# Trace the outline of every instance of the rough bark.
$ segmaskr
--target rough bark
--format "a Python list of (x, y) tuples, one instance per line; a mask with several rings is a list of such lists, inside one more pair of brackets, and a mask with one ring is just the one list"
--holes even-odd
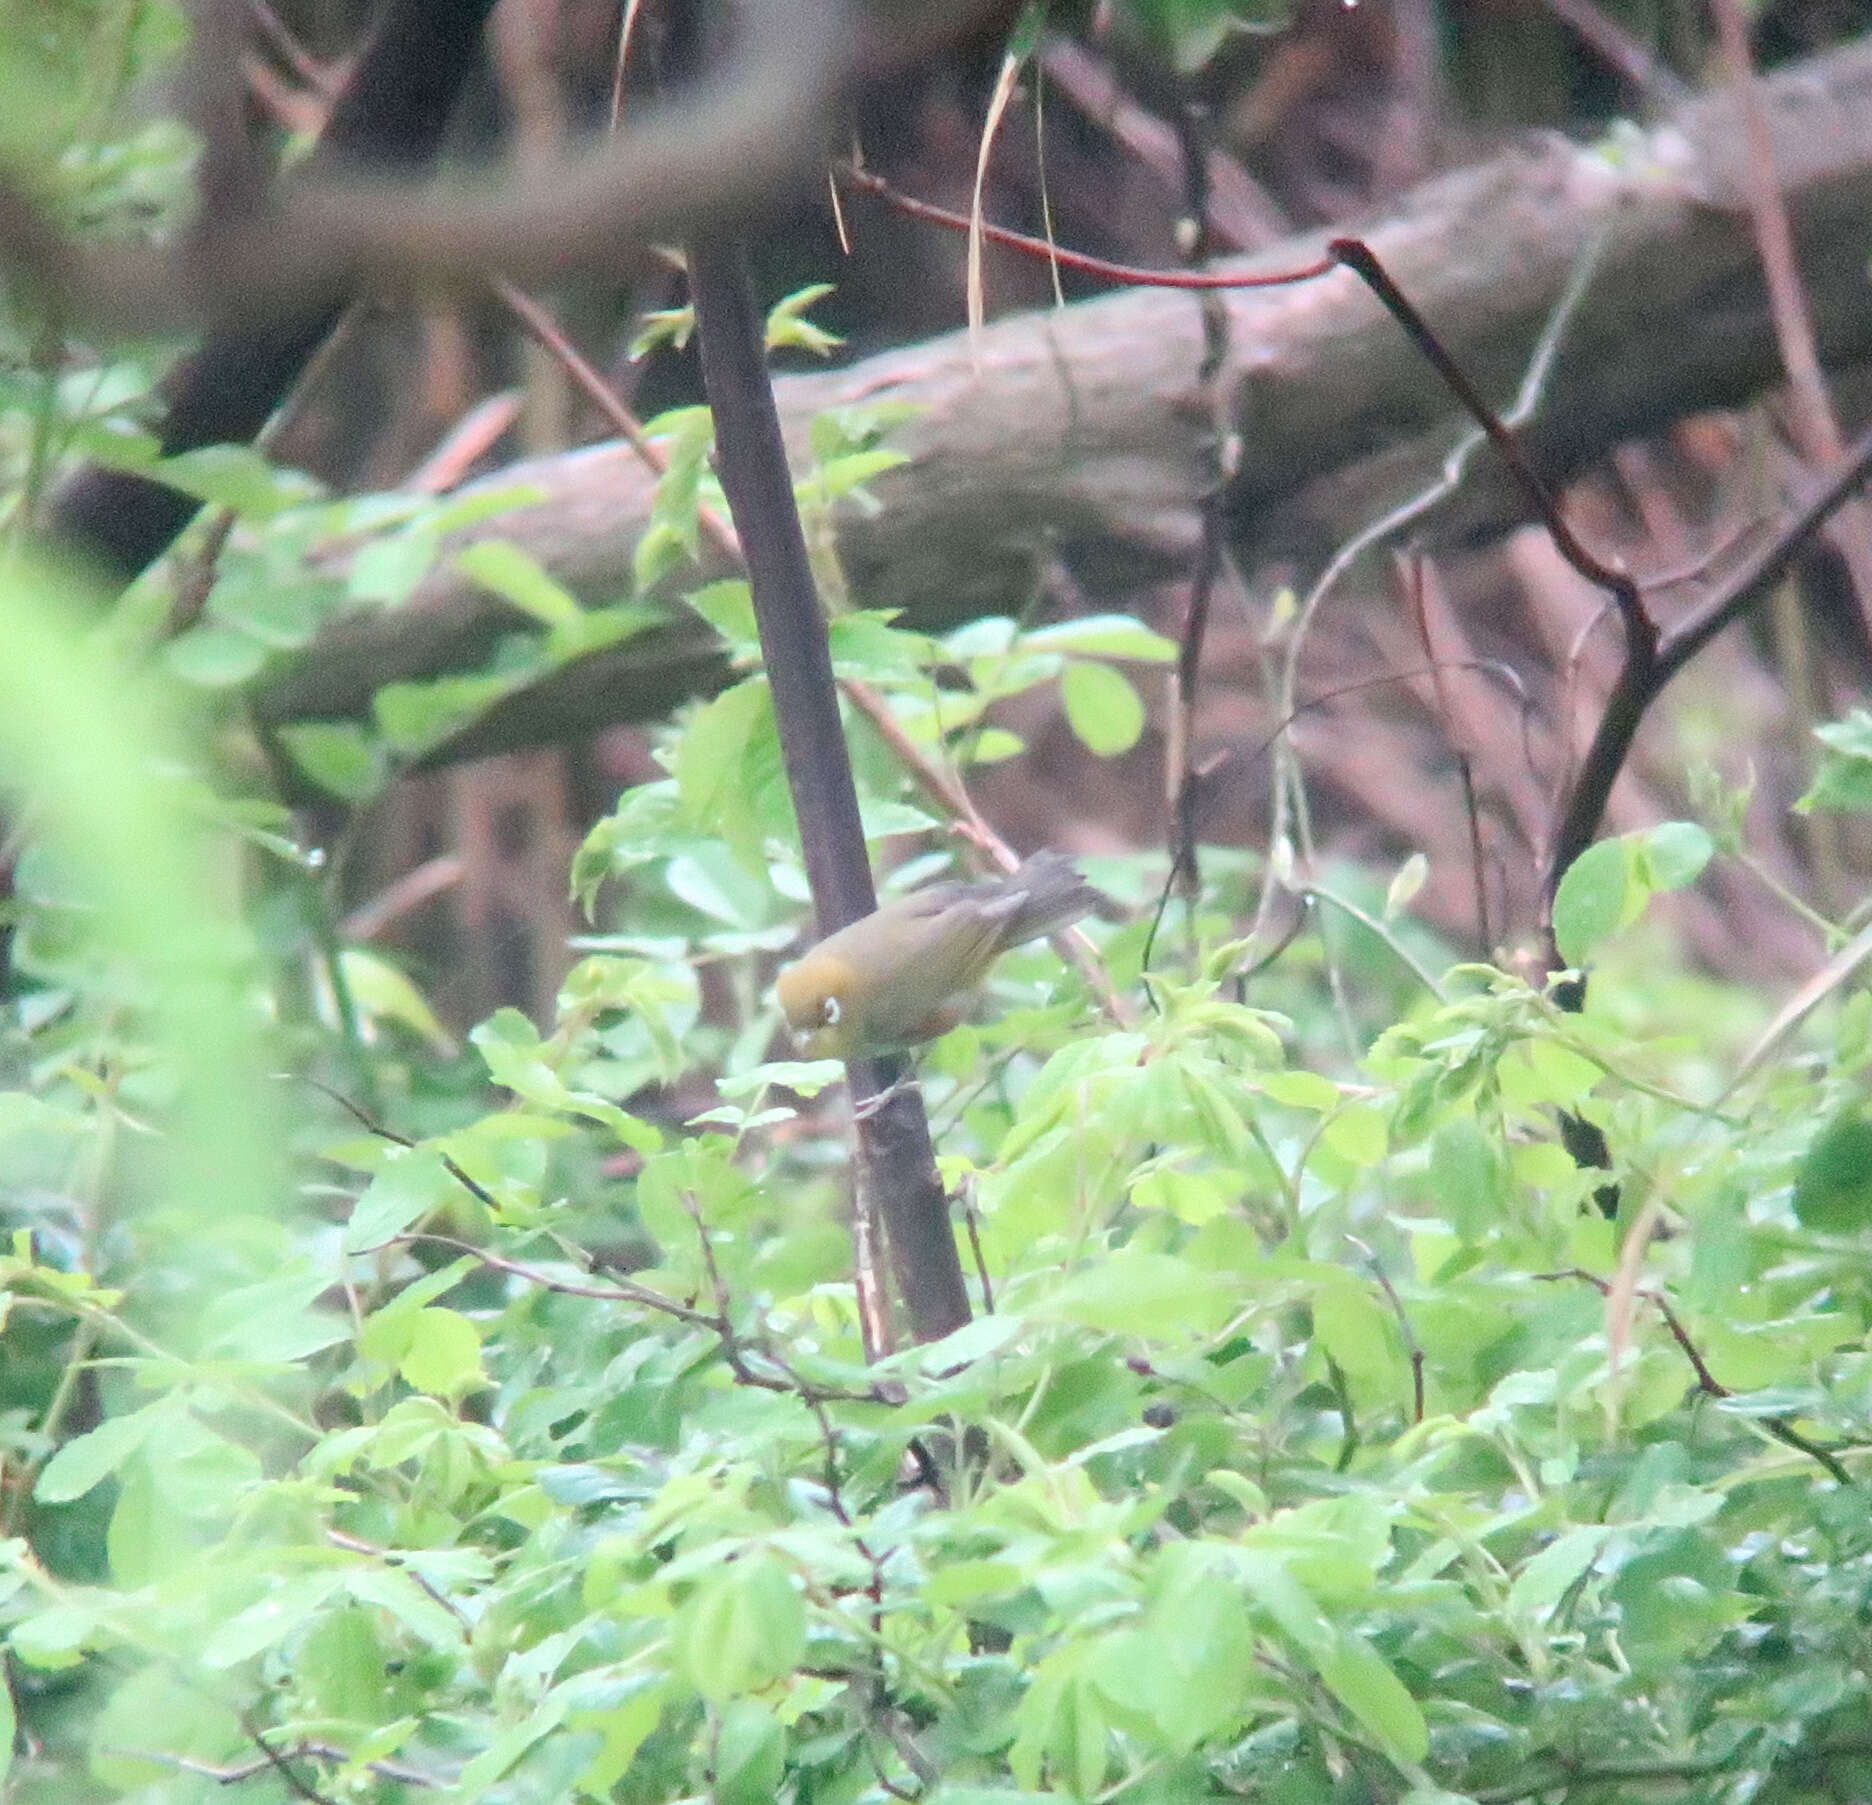
[[(872, 484), (881, 510), (844, 514), (838, 544), (857, 596), (929, 628), (1023, 605), (1042, 557), (1062, 557), (1095, 601), (1177, 568), (1196, 546), (1200, 499), (1214, 472), (1211, 412), (1196, 383), (1204, 348), (1198, 299), (1186, 293), (1134, 289), (1054, 312), (1027, 314), (882, 355), (840, 371), (784, 377), (776, 386), (784, 427), (797, 448), (813, 415), (830, 408), (908, 402), (917, 413), (891, 436), (909, 461)], [(1562, 480), (1623, 441), (1702, 408), (1743, 403), (1777, 377), (1776, 351), (1740, 191), (1741, 136), (1725, 96), (1695, 100), (1656, 128), (1587, 148), (1548, 138), (1423, 185), (1365, 237), (1487, 392), (1507, 402), (1544, 323), (1582, 255), (1601, 239), (1597, 276), (1570, 330), (1530, 442), (1544, 470)], [(1425, 484), (1462, 426), (1446, 393), (1355, 278), (1343, 270), (1298, 287), (1228, 293), (1231, 353), (1223, 375), (1242, 452), (1230, 495), (1232, 529), (1245, 558), (1316, 561), (1367, 520)], [(1763, 90), (1823, 356), (1835, 368), (1872, 356), (1872, 307), (1865, 273), (1872, 215), (1872, 40), (1782, 71)], [(267, 689), (261, 708), (273, 719), (362, 714), (377, 684), (473, 664), (515, 617), (442, 566), (405, 609), (338, 624)], [(459, 757), (568, 736), (602, 723), (658, 715), (723, 672), (708, 630), (673, 608), (670, 625), (565, 670), (496, 708), (438, 756)], [(610, 600), (627, 587), (631, 549), (647, 515), (652, 479), (626, 448), (610, 443), (509, 468), (493, 481), (539, 484), (548, 498), (477, 530), (521, 543), (579, 594)], [(1483, 457), (1437, 526), (1446, 538), (1497, 531), (1519, 518), (1519, 502)], [(1283, 268), (1318, 255), (1318, 237), (1238, 262), (1243, 270)]]

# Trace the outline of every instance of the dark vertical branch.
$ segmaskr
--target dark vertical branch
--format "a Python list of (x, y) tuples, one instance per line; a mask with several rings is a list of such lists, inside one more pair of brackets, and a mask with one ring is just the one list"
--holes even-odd
[[(1228, 353), (1228, 312), (1218, 296), (1206, 291), (1200, 297), (1204, 349), (1197, 376), (1212, 413), (1216, 477), (1201, 504), (1201, 535), (1180, 630), (1172, 700), (1166, 779), (1171, 807), (1171, 884), (1182, 892), (1192, 917), (1200, 889), (1194, 732), (1202, 663), (1215, 585), (1221, 575), (1226, 524), (1226, 493), (1232, 458), (1228, 403), (1217, 393), (1217, 378)], [(1187, 98), (1178, 115), (1185, 206), (1177, 227), (1179, 249), (1189, 267), (1199, 267), (1210, 255), (1208, 120)]]
[[(704, 381), (715, 424), (719, 473), (747, 564), (767, 674), (821, 934), (832, 932), (873, 910), (875, 897), (838, 705), (820, 601), (814, 585), (766, 365), (763, 326), (738, 243), (705, 241), (688, 247), (690, 284), (697, 315)], [(849, 1067), (864, 1197), (882, 1214), (898, 1286), (918, 1339), (936, 1339), (970, 1320), (962, 1269), (919, 1092), (904, 1083), (900, 1061), (865, 1061)]]

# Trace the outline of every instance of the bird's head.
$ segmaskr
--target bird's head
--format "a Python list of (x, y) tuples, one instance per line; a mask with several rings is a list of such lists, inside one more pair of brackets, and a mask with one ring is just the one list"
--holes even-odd
[(838, 956), (815, 950), (781, 969), (776, 980), (776, 993), (789, 1025), (809, 1059), (851, 1058), (858, 1047), (862, 1016), (861, 978), (853, 966)]

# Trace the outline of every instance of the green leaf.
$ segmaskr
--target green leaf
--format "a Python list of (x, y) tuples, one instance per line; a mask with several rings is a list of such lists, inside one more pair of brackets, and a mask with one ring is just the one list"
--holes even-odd
[(1300, 1070), (1269, 1072), (1256, 1078), (1257, 1085), (1269, 1098), (1287, 1107), (1322, 1113), (1330, 1112), (1340, 1103), (1342, 1094), (1338, 1085), (1321, 1074)]
[(1678, 821), (1663, 823), (1647, 831), (1641, 838), (1646, 874), (1652, 889), (1667, 891), (1683, 888), (1696, 880), (1713, 856), (1715, 843), (1707, 831), (1695, 823)]
[(1360, 1403), (1381, 1407), (1397, 1395), (1393, 1384), (1404, 1377), (1392, 1351), (1393, 1320), (1371, 1288), (1337, 1275), (1312, 1290), (1311, 1308), (1314, 1330), (1321, 1346), (1346, 1375)]
[(479, 541), (456, 554), (455, 565), (464, 575), (549, 628), (578, 620), (583, 611), (579, 602), (528, 553), (508, 541), (493, 539)]
[(1387, 888), (1382, 917), (1386, 923), (1394, 922), (1407, 908), (1421, 890), (1429, 874), (1429, 860), (1419, 851), (1410, 855), (1394, 876)]
[(425, 523), (439, 535), (460, 532), (505, 513), (542, 504), (550, 498), (550, 492), (540, 484), (496, 481), (484, 481), (460, 490), (424, 515)]
[(1319, 1663), (1320, 1678), (1393, 1758), (1412, 1763), (1421, 1762), (1428, 1753), (1428, 1731), (1421, 1711), (1412, 1695), (1386, 1663), (1367, 1643), (1351, 1633), (1340, 1634), (1330, 1654)]
[(188, 1760), (213, 1766), (229, 1761), (243, 1745), (244, 1731), (238, 1713), (198, 1678), (168, 1662), (150, 1662), (137, 1667), (111, 1689), (108, 1701), (90, 1725), (91, 1750), (85, 1783), (54, 1784), (54, 1793), (84, 1798), (97, 1783), (109, 1788), (112, 1797), (161, 1795), (174, 1781), (177, 1761)]
[(380, 742), (363, 726), (350, 722), (288, 723), (277, 729), (277, 736), (301, 771), (328, 793), (355, 805), (374, 799), (388, 779), (388, 762)]
[(1034, 1314), (1125, 1334), (1165, 1336), (1211, 1332), (1225, 1320), (1235, 1305), (1230, 1286), (1220, 1275), (1201, 1272), (1179, 1257), (1129, 1249), (1117, 1250), (1078, 1271), (1050, 1290), (1034, 1308)]
[(584, 609), (555, 623), (547, 632), (544, 648), (547, 661), (555, 667), (619, 644), (648, 628), (664, 624), (668, 617), (662, 608), (650, 605), (620, 604), (607, 607)]
[(359, 1014), (369, 1023), (395, 1022), (411, 1031), (441, 1057), (450, 1058), (458, 1051), (457, 1044), (409, 976), (383, 957), (356, 946), (344, 948), (339, 956), (344, 978)]
[(1516, 1615), (1531, 1618), (1544, 1614), (1587, 1572), (1604, 1548), (1610, 1531), (1595, 1526), (1574, 1529), (1560, 1536), (1526, 1562), (1509, 1588), (1506, 1605)]
[(1367, 1103), (1346, 1101), (1332, 1111), (1321, 1127), (1321, 1143), (1357, 1168), (1374, 1167), (1385, 1158), (1390, 1146), (1390, 1125), (1383, 1111)]
[(1815, 735), (1826, 748), (1811, 786), (1795, 805), (1801, 812), (1823, 809), (1852, 812), (1872, 812), (1872, 711), (1855, 707), (1844, 720), (1815, 728)]
[(193, 1333), (204, 1356), (278, 1365), (299, 1361), (351, 1337), (350, 1317), (319, 1303), (331, 1290), (330, 1272), (296, 1260), (285, 1269), (249, 1284), (224, 1288), (200, 1311)]
[(642, 594), (679, 562), (695, 559), (699, 551), (701, 486), (713, 435), (711, 416), (705, 407), (674, 409), (646, 424), (645, 433), (662, 448), (667, 463), (654, 492), (649, 524), (633, 555), (633, 572), (638, 591)]
[(1151, 1731), (1182, 1752), (1237, 1725), (1252, 1687), (1255, 1636), (1247, 1604), (1221, 1559), (1200, 1544), (1174, 1543), (1163, 1548), (1152, 1565), (1143, 1627), (1102, 1638), (1094, 1650), (1087, 1669), (1114, 1708), (1142, 1713)]
[(203, 621), (163, 646), (162, 660), (181, 680), (203, 689), (228, 689), (246, 682), (263, 668), (269, 657), (267, 647), (248, 633)]
[(444, 677), (424, 682), (399, 682), (382, 685), (374, 694), (372, 704), (375, 721), (392, 750), (416, 755), (435, 747), (479, 717), (490, 706), (516, 688), (526, 677), (522, 670), (504, 673)]
[(1575, 967), (1583, 964), (1594, 947), (1634, 919), (1642, 909), (1646, 892), (1632, 881), (1627, 843), (1621, 837), (1595, 843), (1579, 856), (1563, 875), (1552, 906), (1556, 943), (1562, 957)]
[(1680, 889), (1696, 879), (1714, 852), (1714, 840), (1695, 823), (1667, 822), (1655, 828), (1596, 843), (1579, 856), (1563, 877), (1555, 897), (1553, 913), (1556, 942), (1563, 958), (1575, 966), (1582, 964), (1595, 946), (1640, 917), (1654, 892)]
[(480, 1340), (473, 1323), (456, 1311), (430, 1305), (413, 1315), (409, 1344), (398, 1366), (402, 1376), (415, 1390), (450, 1399), (487, 1383), (480, 1359)]
[(809, 350), (821, 356), (827, 355), (845, 341), (840, 337), (804, 318), (806, 310), (835, 291), (832, 284), (819, 282), (808, 284), (784, 297), (770, 309), (766, 320), (765, 341), (766, 349), (795, 348)]
[(689, 715), (674, 753), (673, 773), (691, 825), (726, 840), (743, 866), (765, 876), (765, 844), (769, 835), (791, 838), (795, 830), (769, 688), (763, 676), (739, 683)]
[(212, 620), (244, 632), (263, 645), (278, 651), (296, 651), (310, 644), (341, 596), (335, 585), (325, 578), (278, 567), (280, 560), (236, 564), (215, 587), (207, 609)]
[(1872, 1223), (1872, 1112), (1861, 1104), (1840, 1111), (1815, 1137), (1799, 1167), (1793, 1193), (1793, 1211), (1804, 1228), (1823, 1234), (1856, 1234)]
[(1172, 1168), (1163, 1168), (1139, 1175), (1132, 1187), (1130, 1200), (1135, 1207), (1165, 1212), (1194, 1227), (1226, 1214), (1234, 1207), (1230, 1188), (1209, 1174), (1185, 1172)]
[(429, 1214), (464, 1196), (458, 1181), (448, 1173), (440, 1155), (432, 1149), (395, 1147), (386, 1151), (383, 1164), (359, 1198), (346, 1229), (345, 1251), (357, 1253), (383, 1245)]
[(440, 532), (432, 522), (424, 520), (367, 542), (352, 559), (346, 582), (346, 592), (353, 601), (391, 607), (403, 605), (432, 567), (439, 549)]
[(699, 615), (736, 651), (746, 651), (758, 646), (758, 629), (748, 582), (744, 579), (726, 579), (695, 589), (683, 599)]
[(768, 1708), (749, 1699), (736, 1699), (723, 1706), (714, 1749), (714, 1798), (722, 1805), (774, 1805), (786, 1770), (786, 1734), (780, 1722)]
[(247, 445), (217, 444), (165, 458), (147, 472), (154, 478), (203, 502), (222, 506), (241, 516), (262, 519), (318, 498), (323, 492), (320, 485), (300, 472), (276, 468), (258, 451)]
[(562, 1724), (568, 1708), (563, 1693), (553, 1693), (519, 1723), (509, 1725), (487, 1747), (465, 1764), (449, 1791), (460, 1805), (472, 1805), (519, 1763), (523, 1757)]
[(1021, 643), (1028, 648), (1069, 654), (1083, 658), (1114, 658), (1165, 664), (1178, 656), (1175, 642), (1154, 632), (1127, 615), (1106, 614), (1081, 616), (1034, 629), (1022, 635)]
[(381, 1723), (392, 1714), (388, 1670), (389, 1652), (380, 1636), (374, 1614), (354, 1604), (326, 1612), (310, 1629), (296, 1647), (293, 1663), (295, 1682), (306, 1689), (315, 1711), (324, 1716), (366, 1724)]
[(1504, 1052), (1496, 1070), (1504, 1099), (1528, 1106), (1556, 1104), (1575, 1110), (1597, 1085), (1604, 1074), (1595, 1062), (1554, 1040), (1543, 1038), (1518, 1041)]
[(65, 1443), (42, 1470), (34, 1487), (34, 1497), (43, 1504), (66, 1503), (81, 1497), (105, 1479), (115, 1475), (165, 1419), (166, 1414), (159, 1406), (127, 1415), (107, 1419), (96, 1428)]
[[(831, 459), (818, 467), (803, 487), (806, 499), (823, 504), (851, 495), (864, 495), (864, 485), (877, 476), (904, 465), (909, 461), (906, 454), (889, 448), (876, 448), (850, 453)], [(881, 504), (872, 499), (871, 508), (874, 513)]]
[(966, 748), (969, 763), (975, 765), (995, 764), (1020, 755), (1025, 750), (1026, 742), (1016, 733), (1002, 727), (990, 727), (968, 742)]
[(662, 1141), (657, 1129), (595, 1093), (569, 1088), (546, 1055), (548, 1050), (530, 1020), (519, 1009), (502, 1008), (471, 1031), (470, 1041), (482, 1055), (493, 1080), (534, 1106), (547, 1112), (580, 1115), (607, 1126), (623, 1144), (641, 1152), (652, 1152)]
[(1069, 663), (1061, 679), (1061, 697), (1070, 726), (1082, 743), (1099, 756), (1114, 756), (1132, 749), (1141, 735), (1145, 720), (1144, 704), (1129, 680), (1111, 666), (1093, 661)]
[(673, 1636), (673, 1652), (679, 1669), (702, 1697), (719, 1703), (765, 1687), (792, 1672), (804, 1655), (806, 1643), (805, 1603), (787, 1568), (771, 1553), (759, 1550), (729, 1562), (705, 1577), (679, 1610)]
[(1506, 1177), (1502, 1152), (1470, 1118), (1458, 1118), (1441, 1126), (1432, 1140), (1429, 1170), (1433, 1198), (1464, 1241), (1473, 1245), (1499, 1226), (1505, 1213)]

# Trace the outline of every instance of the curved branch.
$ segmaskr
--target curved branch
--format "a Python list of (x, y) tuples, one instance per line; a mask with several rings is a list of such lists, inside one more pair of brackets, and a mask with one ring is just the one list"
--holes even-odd
[[(775, 385), (784, 430), (798, 457), (816, 413), (886, 404), (913, 410), (890, 440), (909, 460), (869, 485), (880, 507), (840, 518), (838, 551), (856, 593), (925, 630), (1020, 607), (1044, 558), (1063, 558), (1094, 605), (1126, 603), (1139, 581), (1187, 570), (1213, 474), (1210, 417), (1192, 402), (1204, 347), (1199, 302), (1170, 292), (1123, 292), (1048, 313), (1023, 315), (874, 357), (843, 370), (782, 377)], [(1613, 162), (1559, 140), (1427, 183), (1366, 237), (1487, 395), (1509, 395), (1586, 242), (1604, 235), (1607, 246), (1524, 444), (1548, 478), (1563, 481), (1619, 443), (1695, 410), (1745, 402), (1778, 379), (1778, 360), (1745, 213), (1737, 197), (1732, 109), (1722, 96), (1693, 103)], [(1462, 425), (1446, 389), (1354, 277), (1342, 271), (1299, 289), (1226, 295), (1233, 358), (1221, 377), (1243, 455), (1228, 501), (1241, 557), (1317, 562), (1361, 525), (1430, 485)], [(1872, 356), (1859, 224), (1872, 210), (1872, 43), (1858, 43), (1778, 74), (1761, 84), (1825, 358), (1835, 365)], [(406, 608), (338, 623), (269, 682), (259, 704), (268, 718), (364, 717), (380, 683), (475, 666), (516, 618), (443, 562)], [(609, 721), (652, 716), (726, 676), (717, 641), (699, 621), (673, 608), (669, 625), (566, 669), (499, 706), (435, 757), (438, 761), (570, 736)], [(654, 484), (627, 445), (602, 445), (508, 468), (488, 485), (537, 484), (547, 498), (475, 530), (523, 545), (575, 593), (606, 601), (625, 589)], [(1478, 468), (1430, 525), (1441, 539), (1501, 530), (1526, 518), (1526, 502), (1505, 478)], [(1254, 262), (1290, 269), (1320, 247), (1301, 239)]]
[(964, 32), (1000, 6), (1000, 0), (952, 0), (898, 21), (887, 7), (860, 8), (847, 0), (747, 0), (733, 51), (724, 66), (595, 150), (539, 164), (509, 164), (478, 180), (413, 181), (313, 167), (311, 179), (289, 184), (273, 207), (254, 219), (208, 220), (174, 252), (82, 246), (54, 234), (17, 177), (0, 174), (0, 214), (18, 227), (0, 240), (0, 267), (50, 293), (64, 317), (142, 333), (200, 322), (262, 321), (341, 302), (355, 292), (480, 285), (494, 268), (521, 282), (617, 272), (641, 258), (650, 244), (741, 224), (814, 169), (839, 98), (860, 81), (888, 73)]

